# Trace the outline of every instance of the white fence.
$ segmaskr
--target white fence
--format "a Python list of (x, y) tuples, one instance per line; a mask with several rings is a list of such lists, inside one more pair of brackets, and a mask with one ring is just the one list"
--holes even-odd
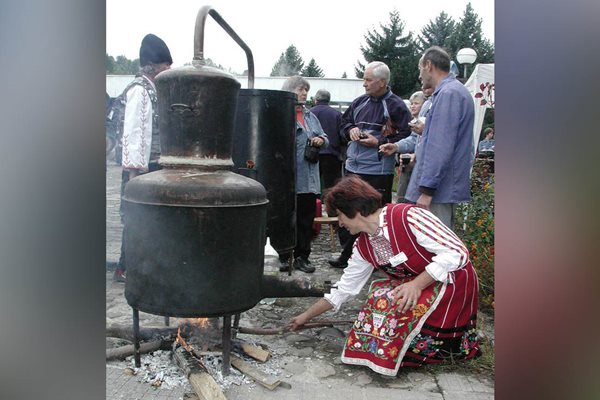
[[(314, 96), (318, 89), (325, 89), (331, 93), (331, 104), (336, 104), (347, 105), (359, 96), (364, 94), (363, 81), (359, 79), (333, 78), (319, 78), (307, 77), (306, 79), (310, 85), (309, 98)], [(134, 75), (106, 75), (106, 92), (112, 97), (116, 97), (123, 91), (127, 84), (134, 79)], [(254, 89), (280, 90), (287, 77), (255, 77)], [(247, 76), (235, 76), (243, 88), (247, 88)]]

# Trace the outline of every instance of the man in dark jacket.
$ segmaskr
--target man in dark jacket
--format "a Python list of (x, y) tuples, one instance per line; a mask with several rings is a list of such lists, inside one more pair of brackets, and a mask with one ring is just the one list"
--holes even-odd
[(331, 95), (327, 90), (319, 89), (315, 96), (316, 106), (312, 107), (310, 111), (319, 119), (322, 127), (329, 139), (329, 146), (321, 148), (319, 155), (319, 166), (323, 190), (333, 186), (342, 175), (342, 147), (345, 143), (345, 139), (340, 135), (341, 122), (342, 114), (329, 105)]
[[(411, 114), (403, 100), (392, 92), (389, 86), (390, 71), (387, 65), (379, 61), (374, 61), (366, 65), (363, 78), (364, 82), (365, 94), (355, 99), (342, 116), (342, 132), (349, 142), (346, 156), (345, 169), (345, 175), (352, 174), (359, 176), (382, 194), (382, 200), (383, 204), (391, 203), (394, 174), (395, 159), (393, 155), (387, 156), (379, 152), (379, 146), (385, 143), (394, 142), (409, 136), (411, 132), (408, 123), (411, 118)], [(351, 235), (345, 228), (339, 228), (339, 234), (342, 250), (340, 257), (329, 260), (330, 265), (337, 268), (344, 268), (352, 253), (352, 247), (358, 235)]]

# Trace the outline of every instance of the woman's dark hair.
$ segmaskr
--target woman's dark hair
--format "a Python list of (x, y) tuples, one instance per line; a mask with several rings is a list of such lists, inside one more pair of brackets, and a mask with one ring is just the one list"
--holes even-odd
[(354, 218), (357, 212), (366, 217), (381, 208), (382, 194), (375, 189), (368, 183), (356, 175), (351, 175), (343, 178), (335, 185), (330, 189), (325, 191), (324, 199), (328, 215), (333, 216), (339, 211), (349, 218)]

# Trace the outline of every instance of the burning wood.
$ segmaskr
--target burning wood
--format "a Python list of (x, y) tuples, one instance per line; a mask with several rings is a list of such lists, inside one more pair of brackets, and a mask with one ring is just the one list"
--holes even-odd
[[(197, 396), (201, 399), (212, 400), (227, 400), (220, 387), (214, 379), (208, 372), (205, 366), (198, 360), (192, 357), (190, 353), (185, 349), (183, 344), (174, 344), (174, 357), (177, 363), (184, 372)], [(178, 336), (182, 341), (185, 342), (181, 336)]]

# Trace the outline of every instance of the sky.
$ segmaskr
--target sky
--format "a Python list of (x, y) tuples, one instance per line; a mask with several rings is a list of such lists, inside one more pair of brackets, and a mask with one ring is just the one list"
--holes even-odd
[[(385, 0), (360, 1), (320, 0), (304, 0), (296, 2), (284, 0), (213, 0), (207, 3), (187, 0), (106, 0), (106, 52), (113, 57), (124, 55), (130, 59), (139, 58), (139, 47), (142, 39), (148, 32), (163, 38), (171, 52), (175, 68), (193, 60), (195, 17), (202, 6), (209, 5), (216, 10), (252, 51), (255, 67), (255, 76), (269, 76), (273, 66), (289, 45), (293, 44), (298, 50), (306, 65), (313, 57), (327, 78), (340, 78), (345, 71), (349, 78), (355, 78), (354, 68), (358, 61), (365, 62), (359, 47), (365, 44), (364, 37), (367, 32), (376, 29), (381, 32), (380, 25), (389, 23), (389, 13), (396, 9), (405, 25), (404, 33), (420, 34), (421, 29), (443, 11), (457, 21), (461, 18), (469, 1), (482, 21), (483, 36), (494, 42), (494, 0), (437, 0), (417, 1)], [(204, 36), (204, 57), (240, 73), (247, 69), (247, 60), (244, 52), (209, 14), (206, 21)]]

